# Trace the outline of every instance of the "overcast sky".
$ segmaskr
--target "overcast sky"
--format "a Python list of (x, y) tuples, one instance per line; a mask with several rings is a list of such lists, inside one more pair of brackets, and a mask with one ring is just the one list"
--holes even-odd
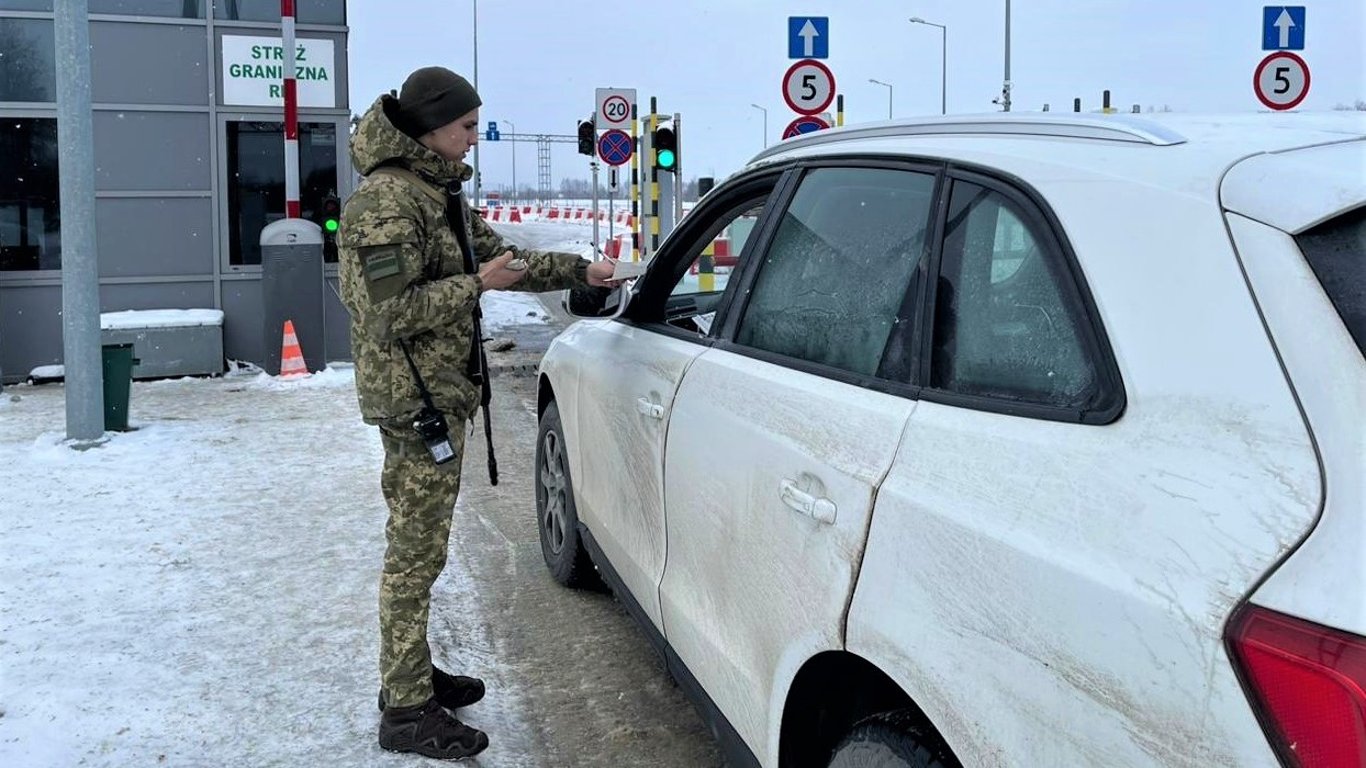
[[(794, 114), (782, 100), (781, 78), (788, 66), (787, 17), (829, 16), (829, 65), (845, 98), (845, 124), (886, 119), (888, 88), (868, 82), (871, 77), (892, 84), (894, 117), (938, 114), (940, 105), (940, 29), (908, 22), (914, 16), (947, 26), (947, 108), (951, 114), (995, 111), (1004, 69), (1004, 0), (703, 0), (663, 2), (556, 0), (483, 0), (478, 3), (478, 87), (484, 103), (480, 119), (498, 121), (503, 131), (568, 134), (592, 112), (595, 87), (635, 87), (644, 113), (650, 96), (657, 96), (661, 112), (682, 113), (682, 164), (685, 177), (730, 175), (764, 145), (764, 115), (750, 104), (767, 107), (767, 140), (775, 143)], [(1134, 104), (1187, 112), (1260, 110), (1252, 89), (1253, 70), (1261, 59), (1262, 2), (1233, 0), (1016, 0), (1012, 3), (1011, 70), (1013, 110), (1071, 109), (1073, 97), (1082, 97), (1084, 110), (1099, 108), (1102, 90), (1111, 89), (1114, 105), (1127, 111)], [(474, 80), (474, 0), (348, 0), (350, 35), (350, 97), (353, 111), (361, 112), (382, 92), (399, 87), (409, 71), (425, 65), (444, 65)], [(1300, 110), (1325, 110), (1366, 97), (1366, 1), (1316, 0), (1307, 4), (1305, 59), (1312, 72), (1310, 92)], [(513, 143), (482, 143), (480, 161), (485, 188), (511, 183)], [(566, 143), (553, 152), (552, 178), (588, 178), (587, 160)], [(516, 144), (518, 185), (535, 184), (536, 145)]]

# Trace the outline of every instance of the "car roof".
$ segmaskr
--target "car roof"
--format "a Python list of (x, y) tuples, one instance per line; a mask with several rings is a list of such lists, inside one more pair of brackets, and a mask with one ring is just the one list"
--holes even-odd
[(1366, 142), (1366, 112), (1207, 115), (1167, 114), (1020, 113), (1016, 112), (886, 121), (835, 128), (788, 139), (755, 155), (748, 169), (796, 159), (855, 154), (896, 155), (911, 157), (945, 158), (981, 163), (1010, 172), (1044, 170), (1046, 175), (1123, 178), (1174, 191), (1217, 199), (1224, 174), (1238, 162), (1253, 156), (1345, 142)]

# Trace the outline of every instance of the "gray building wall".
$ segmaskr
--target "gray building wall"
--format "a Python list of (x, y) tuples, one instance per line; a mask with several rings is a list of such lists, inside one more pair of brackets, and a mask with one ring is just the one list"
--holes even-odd
[[(224, 106), (220, 48), (223, 35), (279, 36), (279, 23), (216, 19), (212, 4), (198, 19), (96, 13), (169, 5), (161, 0), (91, 0), (92, 90), (96, 172), (96, 228), (102, 310), (216, 308), (224, 310), (224, 355), (230, 360), (257, 361), (264, 357), (259, 265), (229, 263), (230, 212), (228, 202), (227, 125), (234, 121), (282, 122), (280, 108)], [(0, 272), (0, 376), (6, 382), (21, 381), (33, 367), (62, 362), (61, 275), (59, 268)], [(355, 185), (346, 147), (349, 130), (347, 26), (306, 23), (303, 3), (296, 37), (332, 39), (335, 57), (335, 108), (300, 108), (300, 123), (334, 124), (338, 195), (344, 200)], [(32, 22), (42, 22), (51, 35), (51, 0), (0, 0), (0, 31), (8, 20), (17, 20), (33, 41), (32, 56), (50, 56)], [(25, 92), (47, 100), (0, 102), (0, 118), (56, 118), (55, 89), (41, 82)], [(346, 312), (330, 290), (326, 310), (326, 360), (350, 359)], [(313, 7), (340, 5), (345, 0), (310, 0)], [(328, 282), (335, 287), (335, 265), (324, 266)], [(242, 18), (269, 18), (267, 11), (242, 14)], [(179, 13), (181, 0), (169, 4)]]

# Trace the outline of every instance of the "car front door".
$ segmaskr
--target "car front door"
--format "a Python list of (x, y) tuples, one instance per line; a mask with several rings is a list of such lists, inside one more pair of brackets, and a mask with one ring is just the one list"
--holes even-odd
[(729, 312), (723, 339), (692, 362), (674, 401), (664, 473), (669, 557), (660, 591), (665, 631), (677, 672), (698, 684), (764, 765), (776, 758), (776, 723), (791, 680), (808, 657), (844, 646), (843, 623), (856, 579), (875, 494), (892, 461), (915, 404), (908, 387), (891, 385), (886, 370), (910, 365), (900, 351), (912, 349), (937, 176), (934, 168), (873, 163), (808, 168), (795, 183), (778, 221), (765, 229), (762, 257), (751, 256), (742, 312)]
[(600, 551), (598, 562), (627, 590), (624, 599), (637, 618), (661, 629), (658, 592), (665, 561), (663, 486), (663, 454), (677, 387), (692, 362), (709, 347), (712, 319), (725, 297), (730, 275), (745, 256), (745, 244), (780, 174), (770, 173), (712, 197), (689, 215), (661, 250), (642, 280), (622, 319), (567, 332), (564, 343), (577, 347), (580, 358), (575, 414), (580, 469), (575, 472), (577, 511), (589, 535), (589, 546)]

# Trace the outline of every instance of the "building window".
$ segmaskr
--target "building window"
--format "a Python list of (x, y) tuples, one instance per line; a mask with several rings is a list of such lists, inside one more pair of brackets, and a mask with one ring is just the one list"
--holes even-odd
[[(227, 127), (228, 196), (230, 230), (229, 263), (235, 266), (261, 264), (259, 240), (261, 231), (269, 223), (284, 218), (285, 197), (283, 124), (278, 122), (228, 122)], [(338, 194), (336, 125), (331, 123), (299, 123), (301, 217), (322, 225), (321, 203), (326, 196)], [(324, 257), (329, 262), (336, 262), (335, 246), (329, 238), (325, 238)]]
[[(266, 22), (281, 22), (281, 8), (278, 0), (214, 0), (215, 18), (220, 20)], [(301, 24), (311, 24), (343, 26), (346, 22), (345, 0), (295, 0), (296, 21)]]
[(204, 0), (88, 0), (90, 14), (150, 16), (197, 19), (204, 18)]
[(60, 222), (57, 135), (57, 120), (49, 118), (0, 118), (0, 271), (60, 269)]
[(53, 0), (0, 0), (0, 10), (20, 11), (53, 12)]
[(0, 102), (56, 102), (56, 91), (54, 26), (51, 20), (0, 18)]

